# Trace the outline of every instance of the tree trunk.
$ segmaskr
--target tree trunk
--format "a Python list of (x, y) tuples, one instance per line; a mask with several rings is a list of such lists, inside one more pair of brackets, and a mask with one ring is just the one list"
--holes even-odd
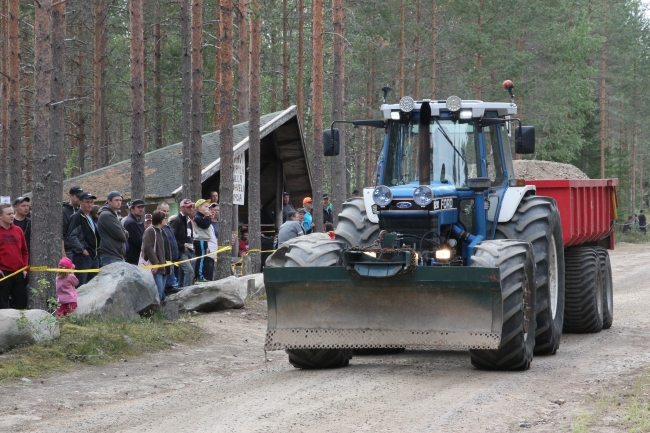
[[(84, 103), (83, 98), (85, 94), (84, 55), (84, 51), (80, 43), (77, 55), (77, 67), (76, 90), (76, 95), (79, 100), (76, 115), (76, 134), (77, 156), (77, 169), (75, 174), (77, 175), (85, 172), (85, 126)], [(77, 25), (77, 37), (81, 38), (83, 28), (81, 18)]]
[(21, 117), (19, 100), (20, 96), (20, 46), (19, 29), (20, 11), (19, 2), (15, 1), (9, 1), (9, 19), (8, 28), (9, 34), (8, 95), (8, 158), (10, 178), (11, 194), (14, 197), (18, 197), (23, 191), (23, 182), (21, 146)]
[(0, 195), (6, 195), (8, 187), (7, 152), (7, 134), (8, 112), (8, 106), (7, 102), (8, 96), (8, 28), (7, 22), (9, 18), (8, 15), (7, 2), (4, 0), (0, 0)]
[[(261, 66), (260, 62), (261, 52), (261, 31), (260, 0), (253, 0), (251, 7), (252, 15), (251, 19), (250, 62), (250, 105), (249, 128), (249, 157), (248, 186), (249, 250), (261, 250), (261, 232), (260, 209), (261, 198), (260, 189), (260, 96)], [(260, 272), (261, 266), (261, 252), (249, 255), (250, 270), (254, 273)]]
[[(365, 166), (366, 172), (364, 186), (372, 186), (373, 184), (372, 174), (374, 169), (373, 152), (373, 135), (374, 128), (365, 128), (364, 132), (366, 140), (365, 159)], [(370, 72), (368, 79), (366, 91), (367, 92), (366, 103), (369, 116), (372, 116), (374, 103), (373, 91), (374, 79), (374, 69), (373, 50), (372, 46), (368, 46), (368, 69)]]
[(144, 42), (143, 19), (143, 0), (130, 0), (130, 31), (131, 35), (130, 54), (131, 88), (131, 120), (132, 124), (131, 147), (131, 199), (145, 199), (145, 193), (145, 118), (144, 75)]
[(478, 30), (479, 44), (479, 48), (476, 55), (476, 99), (481, 100), (482, 84), (482, 61), (483, 57), (481, 40), (483, 29), (484, 0), (480, 0), (479, 3)]
[(414, 46), (414, 53), (415, 57), (414, 66), (414, 89), (413, 96), (415, 100), (420, 99), (420, 46), (421, 42), (420, 33), (421, 7), (421, 0), (416, 0), (416, 36)]
[(304, 104), (303, 100), (304, 72), (304, 0), (298, 0), (298, 15), (299, 19), (298, 30), (298, 66), (297, 89), (297, 109), (299, 121), (302, 121)]
[(58, 190), (62, 192), (64, 176), (65, 132), (65, 104), (63, 101), (65, 97), (65, 66), (66, 52), (65, 48), (66, 30), (66, 3), (58, 1), (52, 8), (51, 22), (52, 30), (52, 77), (51, 100), (53, 101), (51, 105), (50, 142), (50, 152), (52, 160), (52, 173), (49, 181), (58, 186)]
[[(233, 55), (233, 0), (221, 0), (221, 57), (216, 61), (221, 61), (221, 74), (222, 78), (220, 98), (221, 102), (220, 119), (220, 157), (221, 161), (219, 198), (220, 202), (220, 218), (219, 245), (223, 247), (231, 246), (231, 237), (233, 230), (233, 127), (232, 99), (233, 83), (232, 61)], [(227, 251), (218, 255), (215, 273), (217, 279), (225, 278), (231, 275), (231, 255)]]
[[(344, 4), (344, 0), (333, 0), (332, 4), (333, 12), (333, 65), (332, 88), (332, 120), (341, 120), (345, 118), (344, 111), (345, 85), (345, 32), (344, 23), (345, 17)], [(338, 215), (342, 209), (342, 204), (347, 198), (346, 183), (346, 157), (347, 149), (345, 143), (345, 130), (341, 127), (340, 140), (340, 153), (332, 158), (332, 199), (333, 205), (334, 225), (336, 226), (338, 222)]]
[(154, 11), (154, 20), (153, 35), (154, 39), (153, 43), (154, 49), (153, 82), (154, 116), (154, 149), (158, 149), (163, 147), (162, 127), (162, 112), (163, 108), (162, 101), (162, 90), (160, 69), (161, 57), (161, 31), (160, 0), (155, 0)]
[(405, 0), (400, 0), (400, 28), (399, 51), (399, 98), (403, 97), (405, 94), (405, 82), (404, 84), (405, 76), (404, 70), (405, 56)]
[(605, 179), (605, 158), (606, 136), (606, 120), (607, 104), (606, 85), (607, 63), (607, 42), (606, 38), (607, 16), (607, 0), (603, 0), (603, 21), (602, 25), (604, 41), (601, 48), (601, 66), (600, 119), (600, 173), (601, 179)]
[(247, 7), (248, 0), (239, 0), (238, 15), (239, 38), (238, 45), (238, 98), (238, 102), (239, 122), (244, 122), (248, 120), (249, 112), (249, 69), (248, 62), (249, 58), (248, 45)]
[(201, 179), (202, 137), (202, 120), (203, 72), (203, 51), (202, 47), (203, 41), (202, 35), (203, 27), (203, 17), (202, 12), (203, 4), (203, 0), (193, 0), (192, 5), (192, 55), (191, 59), (192, 67), (192, 119), (190, 177), (189, 189), (190, 197), (196, 197), (197, 199), (201, 197)]
[(180, 0), (181, 8), (181, 48), (182, 56), (181, 60), (182, 76), (181, 80), (182, 94), (182, 145), (183, 177), (182, 192), (183, 198), (199, 199), (191, 196), (192, 192), (191, 187), (195, 173), (192, 173), (191, 136), (192, 83), (191, 42), (191, 0)]
[(430, 98), (435, 101), (436, 87), (436, 70), (437, 64), (436, 60), (437, 54), (437, 7), (436, 0), (432, 0), (431, 29), (431, 35), (432, 41), (431, 50), (432, 48), (431, 57), (431, 61), (432, 61), (430, 69), (431, 73), (431, 93)]
[(282, 64), (283, 75), (282, 80), (282, 109), (288, 108), (289, 104), (288, 84), (289, 76), (289, 65), (288, 40), (288, 21), (287, 0), (282, 0), (282, 20), (283, 24), (282, 33), (282, 47), (283, 45)]
[[(57, 163), (58, 155), (54, 155), (51, 146), (51, 109), (53, 77), (52, 50), (52, 25), (51, 18), (52, 0), (35, 0), (34, 53), (34, 157), (39, 163), (39, 168), (36, 172), (32, 201), (33, 205), (32, 232), (38, 234), (38, 239), (47, 239), (47, 242), (33, 242), (31, 246), (31, 264), (40, 266), (57, 267), (61, 252), (62, 234), (61, 229), (62, 215), (60, 204), (62, 184), (53, 180), (52, 174), (59, 168)], [(49, 298), (55, 296), (55, 273), (38, 274), (39, 280), (45, 279), (50, 283), (45, 289), (41, 284), (34, 286), (33, 307), (45, 309)]]
[(106, 24), (106, 9), (104, 0), (95, 0), (94, 17), (94, 47), (93, 70), (93, 163), (92, 166), (94, 170), (102, 167), (104, 163), (103, 159), (103, 135), (105, 127), (104, 107), (105, 99), (103, 82), (105, 72), (107, 39)]
[(220, 84), (221, 76), (220, 69), (221, 65), (220, 60), (220, 52), (221, 38), (220, 34), (221, 22), (221, 8), (218, 1), (216, 2), (215, 9), (215, 52), (215, 66), (214, 77), (215, 85), (214, 92), (213, 115), (214, 130), (219, 130), (220, 108), (220, 94), (221, 82)]
[(313, 83), (312, 98), (313, 113), (312, 122), (312, 167), (313, 199), (314, 203), (313, 212), (313, 221), (315, 224), (315, 232), (322, 233), (324, 228), (323, 221), (322, 203), (321, 201), (323, 190), (323, 147), (322, 143), (323, 121), (323, 4), (323, 0), (313, 0), (312, 7), (312, 23), (313, 32), (312, 36), (313, 52), (312, 83)]

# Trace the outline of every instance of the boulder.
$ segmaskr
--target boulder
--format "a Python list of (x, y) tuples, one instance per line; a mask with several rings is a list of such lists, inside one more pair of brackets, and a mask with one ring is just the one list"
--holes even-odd
[[(264, 278), (262, 273), (257, 273), (239, 277), (239, 279), (247, 288), (247, 295), (249, 297), (262, 295), (266, 293), (265, 291)], [(252, 287), (249, 284), (249, 280), (252, 280), (254, 284)]]
[(156, 284), (151, 273), (136, 266), (123, 262), (117, 262), (101, 268), (97, 276), (86, 284), (78, 288), (78, 306), (76, 312), (79, 316), (94, 315), (101, 317), (135, 317), (159, 308), (160, 302)]
[(28, 310), (2, 309), (0, 312), (0, 353), (5, 352), (17, 346), (52, 340), (59, 337), (60, 333), (59, 326), (55, 318), (44, 310)]
[(234, 276), (219, 280), (186, 287), (181, 291), (166, 298), (166, 302), (173, 302), (177, 304), (179, 311), (184, 312), (193, 311), (208, 312), (233, 308), (240, 308), (244, 307), (247, 291), (246, 285)]

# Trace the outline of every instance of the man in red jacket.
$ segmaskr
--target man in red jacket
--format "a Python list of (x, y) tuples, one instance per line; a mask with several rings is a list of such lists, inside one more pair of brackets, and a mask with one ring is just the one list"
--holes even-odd
[(23, 230), (14, 224), (14, 209), (10, 204), (4, 203), (0, 205), (0, 281), (0, 309), (9, 308), (9, 296), (13, 301), (13, 307), (17, 309), (27, 309), (28, 297), (26, 280), (27, 271), (25, 270), (9, 278), (2, 279), (21, 269), (28, 266), (28, 252)]

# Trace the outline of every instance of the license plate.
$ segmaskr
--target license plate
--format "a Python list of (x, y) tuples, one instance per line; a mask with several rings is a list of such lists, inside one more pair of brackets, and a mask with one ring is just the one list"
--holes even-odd
[(445, 197), (447, 198), (438, 198), (433, 200), (432, 202), (433, 210), (435, 211), (442, 210), (455, 209), (454, 202), (454, 198), (450, 197)]

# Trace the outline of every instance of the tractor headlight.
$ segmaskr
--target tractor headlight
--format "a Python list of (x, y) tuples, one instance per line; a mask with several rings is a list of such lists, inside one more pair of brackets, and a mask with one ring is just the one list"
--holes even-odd
[(440, 249), (435, 252), (435, 256), (436, 260), (447, 260), (451, 259), (451, 250), (447, 249)]
[(457, 96), (450, 96), (446, 101), (446, 106), (449, 111), (453, 112), (457, 112), (461, 107), (462, 100)]
[(404, 96), (399, 102), (399, 104), (401, 111), (406, 112), (410, 112), (414, 109), (415, 103), (412, 97), (408, 96)]
[(379, 206), (384, 207), (388, 205), (392, 200), (392, 194), (391, 190), (387, 187), (382, 185), (376, 188), (373, 192), (373, 201)]
[(426, 206), (432, 202), (433, 198), (433, 191), (427, 186), (421, 185), (423, 186), (419, 186), (414, 190), (413, 197), (415, 203), (420, 206)]

